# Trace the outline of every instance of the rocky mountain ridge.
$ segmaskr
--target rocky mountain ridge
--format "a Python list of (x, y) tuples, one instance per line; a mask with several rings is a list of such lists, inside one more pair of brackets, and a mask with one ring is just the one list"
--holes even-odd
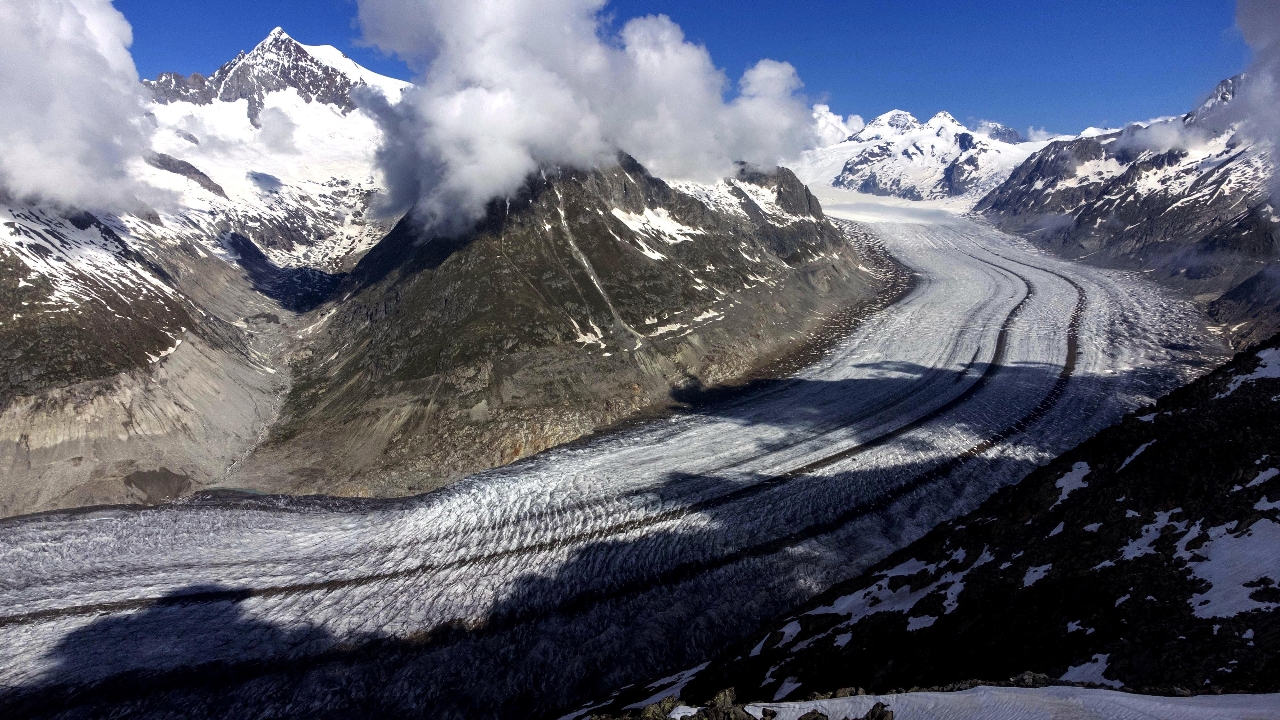
[(199, 73), (186, 76), (170, 72), (162, 73), (154, 80), (143, 80), (158, 104), (182, 102), (198, 105), (211, 105), (216, 101), (232, 103), (241, 100), (247, 101), (247, 115), (254, 127), (262, 128), (261, 117), (269, 94), (289, 89), (296, 91), (305, 101), (332, 105), (347, 113), (357, 108), (351, 92), (359, 87), (369, 87), (397, 98), (403, 84), (367, 71), (330, 46), (304, 47), (277, 26), (265, 40), (248, 53), (243, 52), (207, 77)]
[(978, 203), (974, 209), (1004, 230), (1021, 234), (1064, 255), (1094, 263), (1149, 272), (1154, 280), (1182, 289), (1207, 305), (1210, 315), (1220, 323), (1225, 337), (1239, 347), (1268, 337), (1280, 328), (1280, 292), (1273, 263), (1278, 259), (1280, 223), (1269, 196), (1274, 164), (1270, 145), (1250, 140), (1231, 110), (1244, 76), (1225, 80), (1201, 106), (1182, 117), (1097, 136), (1055, 141), (1033, 155), (1004, 182)]
[(745, 168), (734, 178), (712, 186), (667, 184), (624, 155), (616, 166), (587, 171), (553, 167), (533, 177), (517, 196), (493, 203), (477, 230), (459, 238), (421, 238), (411, 216), (360, 262), (346, 282), (347, 298), (318, 319), (293, 367), (295, 383), (272, 435), (246, 462), (241, 473), (284, 493), (340, 487), (345, 494), (396, 495), (428, 490), (485, 467), (501, 465), (641, 413), (665, 408), (676, 397), (747, 376), (771, 359), (780, 359), (824, 323), (869, 303), (892, 283), (892, 265), (866, 233), (833, 227), (803, 184), (784, 168), (765, 173)]
[(973, 203), (1006, 179), (1009, 173), (1044, 144), (1025, 142), (1016, 131), (996, 123), (986, 122), (973, 131), (943, 111), (924, 123), (905, 111), (894, 110), (875, 118), (860, 131), (839, 144), (807, 152), (796, 170), (807, 183), (823, 184), (867, 194), (917, 200), (962, 199)]

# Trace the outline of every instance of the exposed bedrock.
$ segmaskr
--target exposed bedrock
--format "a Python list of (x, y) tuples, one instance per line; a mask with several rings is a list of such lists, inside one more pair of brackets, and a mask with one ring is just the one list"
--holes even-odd
[[(0, 267), (0, 289), (17, 307), (69, 305), (5, 322), (0, 331), (10, 381), (0, 411), (0, 516), (100, 504), (161, 502), (211, 488), (384, 497), (417, 493), (585, 436), (632, 417), (699, 400), (713, 387), (782, 375), (818, 357), (866, 313), (890, 301), (909, 281), (868, 231), (832, 225), (808, 191), (788, 170), (747, 170), (717, 185), (666, 184), (623, 155), (618, 165), (595, 171), (549, 169), (533, 176), (517, 197), (496, 201), (474, 230), (459, 237), (434, 237), (408, 217), (346, 275), (275, 264), (254, 239), (233, 231), (196, 238), (204, 229), (61, 218), (55, 214), (14, 208), (17, 259)], [(73, 259), (59, 277), (32, 273), (46, 255), (61, 252)]]
[(339, 291), (345, 299), (318, 312), (299, 336), (304, 340), (292, 363), (295, 379), (281, 422), (230, 482), (284, 492), (393, 496), (429, 490), (475, 471), (504, 464), (683, 400), (695, 399), (704, 388), (779, 374), (818, 340), (850, 330), (857, 314), (901, 291), (906, 278), (867, 231), (833, 227), (806, 189), (789, 171), (747, 171), (703, 198), (668, 185), (625, 156), (615, 167), (592, 171), (559, 170), (534, 176), (516, 198), (494, 202), (475, 231), (458, 238), (424, 237), (410, 217), (366, 256)]

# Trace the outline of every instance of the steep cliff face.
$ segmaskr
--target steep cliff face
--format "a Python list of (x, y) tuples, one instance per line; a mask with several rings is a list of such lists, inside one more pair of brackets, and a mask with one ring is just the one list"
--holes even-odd
[(0, 205), (0, 302), (7, 313), (0, 323), (0, 369), (6, 382), (0, 383), (0, 515), (90, 504), (164, 501), (222, 478), (226, 468), (255, 443), (262, 427), (273, 417), (275, 401), (285, 383), (271, 339), (276, 327), (253, 320), (281, 312), (278, 302), (255, 291), (241, 268), (200, 239), (170, 234), (152, 243), (129, 228), (148, 226), (150, 221), (12, 203)]
[(666, 184), (624, 155), (614, 167), (589, 171), (557, 169), (534, 175), (516, 197), (493, 202), (477, 230), (454, 238), (430, 237), (407, 218), (350, 273), (340, 302), (319, 312), (293, 365), (295, 381), (282, 420), (266, 443), (245, 464), (240, 476), (288, 492), (337, 490), (352, 494), (394, 495), (429, 489), (476, 470), (505, 463), (578, 437), (710, 386), (744, 378), (802, 346), (809, 332), (865, 306), (892, 283), (893, 268), (864, 233), (840, 230), (824, 218), (820, 206), (789, 170), (748, 171), (716, 185)]
[(1004, 230), (1023, 234), (1061, 253), (1091, 262), (1151, 272), (1152, 278), (1185, 290), (1204, 302), (1237, 347), (1265, 338), (1280, 328), (1271, 266), (1280, 255), (1280, 224), (1268, 195), (1273, 170), (1272, 147), (1251, 141), (1232, 120), (1231, 107), (1243, 78), (1234, 78), (1221, 84), (1213, 96), (1194, 112), (1177, 119), (1105, 135), (1054, 142), (1028, 159), (1001, 185), (980, 201), (975, 208)]

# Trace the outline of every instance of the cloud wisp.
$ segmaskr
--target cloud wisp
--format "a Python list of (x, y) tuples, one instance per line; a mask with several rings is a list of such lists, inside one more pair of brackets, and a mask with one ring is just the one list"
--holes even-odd
[(130, 25), (108, 0), (0, 0), (0, 106), (0, 148), (0, 188), (19, 198), (69, 206), (99, 208), (128, 208), (136, 205), (138, 195), (147, 193), (130, 179), (127, 166), (148, 152), (152, 128), (146, 115), (147, 98), (128, 49), (133, 39)]
[[(1271, 143), (1275, 147), (1280, 147), (1280, 5), (1273, 0), (1237, 0), (1237, 24), (1254, 53), (1254, 59), (1247, 73), (1247, 79), (1241, 91), (1245, 116), (1245, 131), (1257, 139)], [(1272, 200), (1280, 199), (1280, 177), (1272, 177)]]
[(664, 15), (631, 19), (615, 35), (604, 18), (605, 0), (358, 0), (359, 19), (366, 41), (407, 61), (421, 77), (397, 106), (367, 95), (364, 102), (381, 120), (386, 136), (380, 159), (389, 184), (392, 212), (414, 207), (425, 221), (438, 225), (467, 223), (477, 217), (490, 199), (515, 192), (530, 172), (547, 165), (593, 166), (610, 161), (618, 150), (630, 153), (660, 176), (708, 180), (729, 174), (735, 160), (770, 165), (849, 131), (849, 122), (810, 107), (801, 94), (802, 83), (791, 64), (764, 59), (746, 71), (735, 86), (713, 62), (706, 48), (687, 41), (679, 27)]

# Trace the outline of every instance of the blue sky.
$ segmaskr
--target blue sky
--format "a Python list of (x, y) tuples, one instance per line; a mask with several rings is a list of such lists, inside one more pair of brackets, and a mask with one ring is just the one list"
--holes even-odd
[[(1063, 132), (1185, 112), (1220, 80), (1244, 69), (1249, 53), (1234, 25), (1233, 0), (826, 0), (613, 0), (609, 7), (617, 25), (638, 15), (664, 13), (681, 25), (690, 39), (707, 45), (716, 63), (734, 77), (763, 56), (795, 64), (811, 96), (828, 102), (836, 112), (868, 117), (899, 107), (925, 118), (944, 108), (963, 121), (990, 118), (1024, 130), (1032, 125)], [(336, 45), (371, 69), (408, 79), (405, 66), (358, 44), (354, 3), (341, 0), (115, 0), (135, 29), (134, 57), (142, 76), (151, 77), (164, 70), (211, 72), (241, 49), (250, 49), (278, 24), (303, 43)]]

